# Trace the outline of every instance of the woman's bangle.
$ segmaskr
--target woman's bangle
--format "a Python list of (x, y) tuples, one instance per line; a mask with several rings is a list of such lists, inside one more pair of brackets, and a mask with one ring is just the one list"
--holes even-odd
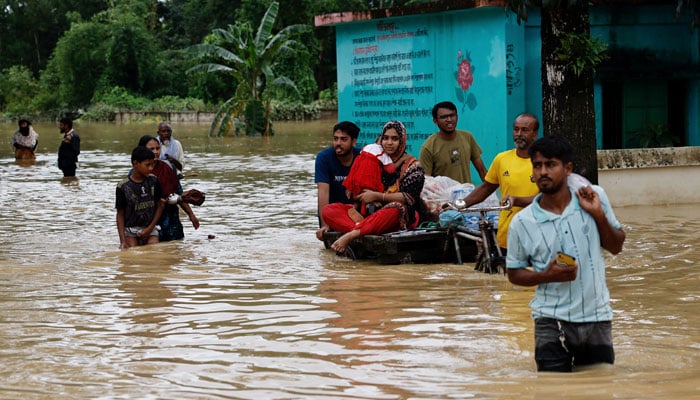
[(385, 199), (386, 193), (383, 193), (382, 200), (382, 202), (385, 202)]

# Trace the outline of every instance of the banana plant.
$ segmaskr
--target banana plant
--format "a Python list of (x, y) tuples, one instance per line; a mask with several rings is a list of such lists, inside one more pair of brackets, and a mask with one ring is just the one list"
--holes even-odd
[(284, 76), (277, 76), (275, 72), (276, 62), (287, 52), (294, 52), (294, 48), (301, 45), (295, 40), (295, 36), (310, 30), (310, 26), (302, 24), (289, 25), (273, 35), (272, 29), (279, 10), (279, 2), (272, 2), (264, 15), (255, 34), (250, 24), (246, 22), (239, 22), (224, 29), (217, 28), (205, 39), (205, 43), (189, 47), (193, 56), (210, 62), (200, 63), (189, 69), (187, 73), (223, 73), (230, 74), (238, 84), (233, 95), (220, 106), (209, 129), (209, 136), (224, 136), (233, 126), (237, 135), (241, 126), (245, 128), (246, 135), (260, 135), (267, 136), (273, 134), (270, 118), (270, 103), (272, 99), (272, 89), (281, 86), (290, 87), (296, 91), (296, 85), (292, 80)]

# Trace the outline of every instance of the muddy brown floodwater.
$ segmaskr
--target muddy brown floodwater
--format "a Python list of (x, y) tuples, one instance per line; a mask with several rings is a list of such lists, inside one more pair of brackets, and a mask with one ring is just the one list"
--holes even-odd
[(699, 271), (700, 207), (693, 205), (617, 208), (616, 212), (628, 235), (623, 252), (608, 258), (608, 280), (615, 314), (614, 337), (617, 358), (615, 366), (598, 366), (572, 374), (537, 374), (533, 359), (533, 335), (528, 303), (534, 291), (509, 284), (505, 277), (473, 272), (473, 265), (434, 264), (388, 266), (339, 258), (315, 239), (315, 187), (313, 179), (314, 154), (329, 143), (331, 120), (277, 125), (277, 134), (271, 138), (207, 138), (205, 125), (175, 126), (175, 136), (182, 141), (186, 156), (184, 185), (206, 191), (207, 201), (195, 210), (202, 224), (197, 232), (185, 220), (185, 240), (120, 251), (115, 226), (114, 187), (129, 168), (129, 153), (142, 134), (155, 134), (155, 123), (126, 125), (82, 124), (75, 126), (84, 139), (77, 180), (64, 181), (54, 163), (59, 140), (56, 126), (38, 124), (41, 150), (34, 165), (17, 165), (8, 144), (14, 125), (2, 125), (8, 145), (0, 151), (0, 286), (0, 398), (19, 399), (139, 398), (144, 399), (433, 399), (442, 398), (517, 399), (697, 399), (700, 394), (700, 276)]

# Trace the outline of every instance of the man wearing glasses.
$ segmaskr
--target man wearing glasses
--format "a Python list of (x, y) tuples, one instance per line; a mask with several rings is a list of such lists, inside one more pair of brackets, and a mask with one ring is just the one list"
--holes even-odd
[(487, 170), (481, 157), (482, 151), (472, 134), (469, 132), (456, 129), (458, 120), (457, 109), (454, 103), (447, 101), (435, 104), (432, 110), (433, 121), (440, 130), (426, 139), (421, 148), (420, 155), (420, 162), (424, 169), (426, 176), (447, 176), (461, 183), (472, 183), (470, 172), (470, 161), (474, 166), (483, 182)]

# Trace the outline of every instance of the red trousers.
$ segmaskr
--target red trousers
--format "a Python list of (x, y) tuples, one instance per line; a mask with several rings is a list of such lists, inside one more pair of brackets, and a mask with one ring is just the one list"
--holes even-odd
[[(360, 222), (356, 224), (348, 215), (348, 211), (354, 205), (341, 203), (332, 203), (323, 207), (321, 212), (324, 222), (332, 229), (341, 233), (346, 233), (356, 229), (360, 229), (360, 235), (377, 235), (392, 232), (399, 231), (401, 228), (399, 219), (400, 213), (396, 207), (386, 207), (381, 209), (366, 217)], [(417, 227), (418, 219), (416, 214), (415, 223), (408, 227), (409, 230)]]

